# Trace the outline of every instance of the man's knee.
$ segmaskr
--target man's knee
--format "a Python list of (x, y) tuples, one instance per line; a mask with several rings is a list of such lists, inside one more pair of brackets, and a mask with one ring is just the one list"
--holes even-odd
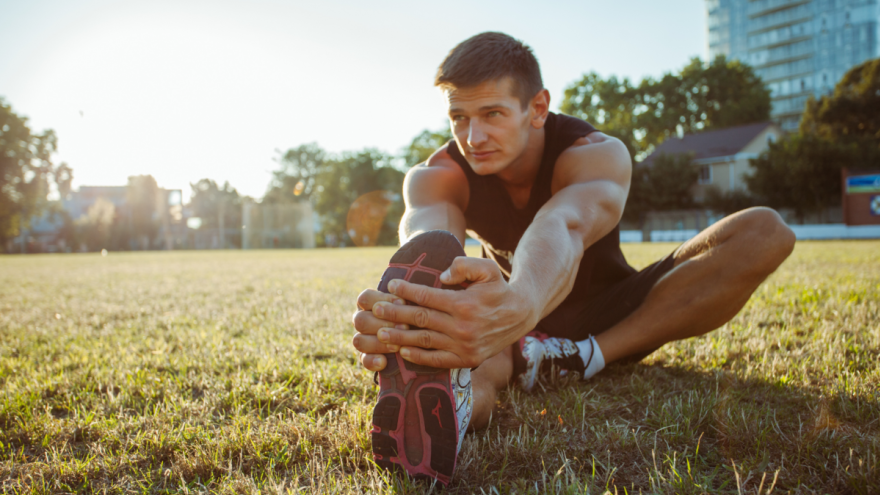
[(794, 248), (796, 238), (794, 233), (784, 222), (780, 216), (775, 210), (764, 207), (755, 207), (741, 212), (743, 225), (738, 233), (743, 236), (744, 246), (750, 256), (752, 268), (760, 275), (766, 276), (773, 272), (790, 255)]

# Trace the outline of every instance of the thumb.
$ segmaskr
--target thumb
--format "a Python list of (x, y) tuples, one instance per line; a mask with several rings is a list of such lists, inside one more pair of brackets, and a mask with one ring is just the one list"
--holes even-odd
[(496, 279), (500, 274), (494, 262), (487, 259), (463, 257), (457, 257), (446, 271), (440, 275), (441, 282), (447, 285), (455, 285), (467, 282), (487, 282)]

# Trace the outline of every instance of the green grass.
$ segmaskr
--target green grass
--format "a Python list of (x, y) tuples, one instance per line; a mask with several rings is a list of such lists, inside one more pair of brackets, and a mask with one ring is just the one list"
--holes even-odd
[[(440, 489), (427, 484), (389, 477), (371, 464), (369, 425), (376, 392), (371, 375), (356, 365), (350, 321), (358, 291), (375, 285), (392, 248), (304, 251), (134, 253), (130, 254), (0, 257), (0, 491), (31, 493), (86, 492), (160, 493), (417, 492)], [(466, 437), (450, 493), (758, 493), (866, 493), (880, 493), (880, 242), (799, 243), (792, 257), (758, 291), (743, 311), (728, 325), (704, 337), (665, 346), (641, 364), (610, 368), (587, 383), (564, 378), (531, 395), (512, 387), (500, 397), (489, 428)], [(629, 261), (640, 268), (672, 250), (673, 245), (625, 245)]]

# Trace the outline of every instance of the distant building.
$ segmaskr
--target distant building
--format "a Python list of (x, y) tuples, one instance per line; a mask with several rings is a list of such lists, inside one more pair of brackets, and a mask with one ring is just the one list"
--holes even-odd
[(97, 200), (102, 199), (113, 204), (117, 210), (123, 209), (127, 202), (127, 186), (80, 186), (78, 190), (71, 192), (67, 197), (62, 199), (62, 206), (74, 221), (87, 214), (90, 207), (94, 205)]
[[(158, 223), (158, 233), (155, 239), (151, 239), (131, 245), (128, 249), (172, 249), (184, 246), (187, 240), (187, 231), (182, 213), (182, 191), (178, 189), (168, 189), (158, 188), (156, 207), (153, 217)], [(6, 250), (12, 252), (61, 252), (82, 250), (85, 246), (72, 246), (67, 244), (62, 234), (65, 224), (64, 215), (56, 210), (31, 219), (29, 228), (13, 240)], [(115, 209), (115, 221), (123, 221), (131, 216), (131, 209), (128, 203), (127, 186), (82, 186), (60, 200), (60, 206), (73, 222), (87, 216), (91, 207), (99, 200), (111, 203)]]
[(867, 60), (880, 56), (880, 43), (878, 39), (878, 24), (880, 20), (880, 7), (877, 0), (707, 0), (708, 32), (708, 51), (711, 59), (720, 54), (749, 63), (771, 91), (772, 105), (771, 117), (786, 131), (796, 129), (809, 95), (819, 96), (830, 93), (847, 70)]
[(781, 138), (783, 133), (779, 126), (771, 122), (764, 122), (686, 135), (681, 138), (670, 138), (657, 147), (639, 166), (650, 166), (659, 155), (666, 154), (672, 155), (689, 153), (693, 155), (694, 166), (699, 167), (699, 179), (693, 190), (694, 199), (699, 202), (705, 198), (707, 188), (716, 187), (722, 192), (747, 189), (743, 176), (749, 172), (749, 159), (755, 158), (768, 148), (769, 143)]

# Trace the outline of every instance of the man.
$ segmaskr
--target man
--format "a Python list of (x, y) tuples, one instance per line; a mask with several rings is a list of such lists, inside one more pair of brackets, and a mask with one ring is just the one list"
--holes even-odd
[[(449, 482), (464, 429), (486, 426), (497, 392), (515, 378), (527, 392), (551, 369), (564, 369), (588, 379), (613, 362), (632, 362), (643, 358), (667, 342), (702, 335), (723, 325), (738, 313), (761, 282), (781, 264), (794, 248), (794, 235), (773, 210), (755, 207), (724, 218), (656, 263), (638, 272), (627, 264), (620, 250), (618, 227), (630, 185), (631, 159), (622, 143), (578, 119), (550, 113), (550, 96), (542, 84), (538, 63), (527, 46), (502, 33), (482, 33), (457, 45), (441, 64), (435, 82), (445, 93), (454, 140), (408, 172), (404, 185), (406, 211), (400, 224), (401, 247), (385, 274), (378, 290), (367, 290), (359, 295), (353, 344), (362, 354), (362, 366), (379, 373), (380, 397), (373, 414), (373, 449), (377, 464), (386, 468), (403, 467), (411, 474)], [(483, 244), (483, 258), (466, 258), (461, 248), (466, 231)]]

